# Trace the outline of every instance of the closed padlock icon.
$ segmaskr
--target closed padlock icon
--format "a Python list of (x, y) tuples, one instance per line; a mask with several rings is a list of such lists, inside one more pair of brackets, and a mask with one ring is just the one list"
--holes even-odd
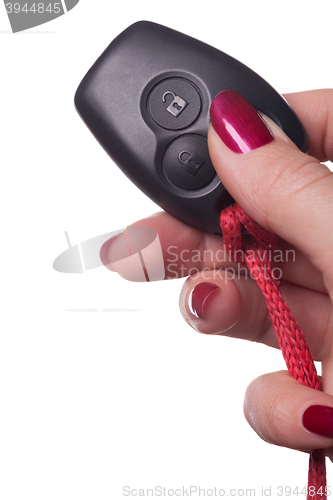
[(184, 150), (179, 153), (178, 158), (179, 162), (181, 163), (183, 168), (191, 175), (194, 176), (202, 166), (205, 162), (205, 160), (200, 157), (196, 152), (192, 152), (187, 150)]
[(172, 91), (168, 91), (163, 94), (162, 99), (163, 102), (166, 102), (166, 97), (168, 94), (172, 95), (173, 99), (173, 100), (169, 105), (166, 110), (173, 115), (173, 116), (178, 117), (188, 104), (184, 99), (177, 95), (175, 95)]

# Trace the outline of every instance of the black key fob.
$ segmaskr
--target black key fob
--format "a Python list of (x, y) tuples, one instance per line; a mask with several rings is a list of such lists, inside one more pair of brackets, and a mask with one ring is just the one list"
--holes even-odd
[(84, 77), (75, 95), (75, 105), (83, 120), (105, 150), (131, 181), (165, 211), (184, 222), (193, 226), (212, 233), (221, 234), (219, 223), (219, 212), (233, 201), (217, 177), (208, 153), (207, 138), (210, 105), (215, 96), (222, 90), (234, 90), (241, 94), (258, 110), (274, 120), (301, 150), (307, 151), (307, 136), (299, 120), (282, 96), (257, 74), (235, 59), (208, 45), (176, 31), (154, 23), (142, 21), (134, 24), (121, 33), (107, 48)]

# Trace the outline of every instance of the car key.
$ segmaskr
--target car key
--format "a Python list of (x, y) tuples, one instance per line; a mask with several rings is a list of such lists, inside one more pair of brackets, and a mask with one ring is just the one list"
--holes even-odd
[(233, 90), (244, 96), (257, 110), (275, 121), (299, 148), (306, 152), (308, 147), (307, 136), (301, 123), (284, 98), (252, 70), (228, 55), (200, 41), (161, 25), (145, 21), (141, 21), (132, 25), (115, 38), (87, 73), (78, 88), (75, 97), (75, 106), (83, 120), (101, 145), (129, 179), (166, 212), (186, 223), (203, 230), (220, 235), (219, 216), (222, 209), (231, 204), (233, 200), (220, 181), (210, 160), (207, 143), (210, 104), (216, 95), (223, 90)]

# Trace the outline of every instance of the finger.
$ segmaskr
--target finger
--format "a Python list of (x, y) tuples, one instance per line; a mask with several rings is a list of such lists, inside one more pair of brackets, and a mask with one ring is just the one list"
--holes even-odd
[[(141, 226), (153, 228), (157, 232), (163, 255), (163, 259), (165, 271), (165, 279), (183, 278), (189, 275), (204, 269), (218, 268), (226, 266), (233, 266), (226, 254), (222, 249), (222, 237), (205, 232), (190, 226), (176, 219), (165, 212), (159, 212), (149, 217), (136, 222), (128, 228)], [(106, 267), (112, 270), (112, 262), (119, 259), (128, 257), (130, 251), (128, 247), (126, 232), (105, 242), (100, 251), (101, 260)]]
[(250, 425), (261, 438), (269, 443), (298, 450), (307, 450), (322, 448), (328, 448), (333, 446), (333, 396), (324, 393), (305, 386), (294, 379), (286, 372), (278, 372), (264, 375), (254, 380), (247, 389), (244, 402), (244, 414)]
[[(323, 391), (329, 394), (333, 395), (333, 341), (331, 340), (330, 346), (327, 352), (322, 361), (322, 387)], [(332, 333), (332, 317), (327, 329)]]
[(308, 133), (309, 137), (309, 154), (315, 157), (320, 161), (326, 161), (333, 158), (333, 146), (332, 135), (328, 135), (332, 127), (331, 123), (333, 119), (332, 114), (332, 108), (328, 104), (332, 99), (332, 89), (321, 89), (283, 95), (300, 119)]
[[(317, 269), (322, 273), (333, 298), (333, 269), (331, 265), (331, 250), (333, 246), (333, 222), (332, 218), (333, 208), (333, 173), (316, 159), (301, 152), (280, 129), (275, 123), (269, 120), (270, 131), (265, 123), (244, 98), (235, 92), (227, 91), (220, 93), (214, 100), (211, 107), (211, 119), (213, 127), (210, 127), (208, 138), (211, 158), (217, 172), (226, 188), (247, 213), (265, 228), (274, 232), (297, 248), (302, 249)], [(330, 138), (333, 134), (333, 120), (330, 120), (327, 133)], [(333, 107), (333, 92), (329, 92), (330, 100), (325, 104), (329, 107)], [(323, 228), (326, 242), (322, 244)]]
[[(322, 389), (324, 392), (333, 396), (333, 343), (331, 339), (331, 344), (327, 355), (323, 358), (322, 365)], [(326, 450), (327, 455), (333, 463), (333, 447)], [(329, 330), (332, 331), (332, 325)]]
[[(136, 222), (131, 226), (140, 226), (151, 227), (157, 231), (162, 250), (165, 270), (165, 279), (182, 278), (200, 271), (212, 269), (230, 269), (237, 270), (237, 266), (228, 258), (228, 254), (222, 250), (222, 241), (221, 237), (207, 233), (187, 225), (164, 212), (159, 212), (154, 215)], [(321, 275), (301, 252), (281, 240), (277, 242), (277, 247), (272, 256), (273, 266), (280, 269), (284, 279), (321, 292), (326, 292)], [(116, 258), (124, 258), (128, 256), (128, 247), (125, 233), (110, 240), (103, 245), (101, 252), (101, 260), (109, 269)]]
[(271, 346), (278, 347), (274, 333), (269, 331), (271, 326), (267, 315), (267, 311), (263, 297), (255, 282), (249, 279), (235, 279), (230, 272), (219, 271), (217, 275), (213, 270), (196, 274), (187, 279), (183, 286), (180, 297), (180, 310), (185, 320), (189, 325), (200, 333), (215, 334), (223, 333), (228, 336), (265, 343)]
[[(210, 334), (221, 334), (229, 336), (258, 342), (275, 347), (279, 347), (272, 324), (269, 319), (264, 298), (254, 279), (244, 272), (240, 277), (236, 277), (231, 271), (226, 272), (221, 270), (217, 271), (208, 270), (193, 275), (187, 279), (183, 286), (180, 297), (180, 310), (186, 322), (198, 332)], [(295, 317), (301, 328), (307, 335), (307, 340), (314, 357), (319, 360), (326, 356), (329, 350), (331, 330), (327, 327), (331, 314), (331, 303), (328, 296), (282, 281), (281, 286), (281, 292), (293, 311)]]

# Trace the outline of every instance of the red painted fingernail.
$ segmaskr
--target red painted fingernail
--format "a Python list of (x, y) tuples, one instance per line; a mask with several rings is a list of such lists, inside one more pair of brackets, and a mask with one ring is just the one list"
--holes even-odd
[(319, 405), (313, 405), (306, 409), (303, 415), (303, 426), (309, 431), (326, 437), (333, 438), (333, 408), (325, 406)]
[(223, 142), (235, 153), (246, 153), (272, 142), (274, 138), (264, 121), (254, 107), (242, 96), (234, 91), (227, 90), (218, 94), (214, 99), (211, 105), (210, 112), (211, 122), (213, 127)]
[(193, 290), (190, 299), (190, 308), (192, 313), (196, 316), (201, 319), (206, 319), (207, 315), (207, 309), (212, 298), (212, 294), (221, 289), (217, 285), (207, 282), (200, 282)]

